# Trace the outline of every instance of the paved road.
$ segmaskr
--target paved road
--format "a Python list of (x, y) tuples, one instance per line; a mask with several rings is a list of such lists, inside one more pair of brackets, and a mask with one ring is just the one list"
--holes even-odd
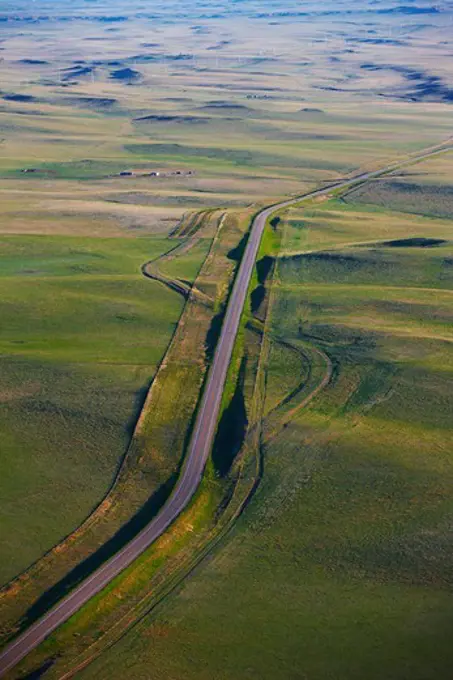
[(377, 177), (388, 171), (402, 167), (445, 150), (433, 147), (418, 156), (377, 171), (362, 174), (268, 208), (258, 214), (253, 223), (248, 241), (231, 294), (220, 337), (208, 378), (189, 449), (181, 475), (172, 495), (159, 514), (129, 543), (44, 616), (8, 645), (0, 656), (0, 678), (13, 667), (64, 622), (128, 566), (161, 535), (188, 505), (200, 483), (204, 468), (212, 447), (225, 382), (234, 344), (246, 298), (249, 285), (266, 221), (278, 210), (300, 202), (324, 195), (335, 188), (346, 188), (357, 182)]

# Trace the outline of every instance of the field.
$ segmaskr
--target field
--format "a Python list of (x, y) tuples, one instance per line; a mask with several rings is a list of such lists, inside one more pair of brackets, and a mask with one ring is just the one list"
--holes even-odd
[(390, 207), (394, 209), (416, 214), (449, 219), (453, 218), (453, 194), (451, 184), (451, 175), (453, 168), (453, 160), (450, 154), (442, 158), (424, 162), (418, 166), (413, 166), (408, 173), (403, 171), (393, 173), (384, 180), (379, 181), (353, 192), (350, 197), (354, 202), (358, 202), (379, 207)]
[[(162, 678), (392, 678), (449, 678), (452, 659), (448, 631), (452, 622), (450, 524), (453, 507), (450, 491), (453, 479), (451, 414), (452, 316), (450, 265), (453, 250), (443, 220), (387, 211), (367, 213), (351, 196), (345, 209), (338, 199), (311, 208), (295, 209), (288, 214), (271, 297), (270, 351), (265, 394), (268, 408), (262, 432), (264, 476), (258, 492), (222, 548), (171, 598), (79, 677), (121, 677), (126, 668), (137, 678), (151, 678), (156, 670)], [(315, 349), (328, 359), (311, 363), (312, 380), (321, 380), (330, 362), (334, 368), (324, 389), (306, 407), (307, 363)], [(304, 356), (301, 388), (297, 393), (294, 368), (296, 350)], [(310, 253), (304, 256), (294, 233), (306, 231), (305, 223), (311, 223), (303, 245)], [(283, 384), (296, 395), (285, 405)], [(277, 427), (292, 410), (284, 430)], [(446, 161), (429, 162), (439, 170)]]
[[(451, 9), (417, 1), (389, 8), (385, 2), (306, 3), (244, 0), (226, 4), (172, 0), (164, 5), (120, 0), (34, 0), (4, 0), (0, 9), (0, 318), (0, 435), (0, 542), (5, 546), (0, 568), (0, 634), (4, 641), (36, 619), (143, 527), (169, 497), (184, 457), (202, 387), (220, 331), (225, 305), (252, 217), (262, 207), (364, 171), (384, 167), (451, 138)], [(137, 564), (29, 657), (11, 677), (59, 678), (93, 652), (93, 663), (77, 673), (80, 678), (276, 678), (396, 680), (448, 680), (452, 660), (448, 632), (451, 622), (452, 407), (453, 152), (435, 155), (345, 191), (293, 207), (267, 228), (228, 378), (215, 446), (199, 494), (182, 518)]]
[(77, 526), (103, 497), (111, 485), (127, 447), (148, 387), (167, 346), (182, 309), (182, 302), (159, 284), (144, 279), (139, 272), (141, 263), (168, 250), (173, 245), (162, 237), (124, 242), (120, 239), (94, 239), (70, 237), (9, 237), (1, 238), (3, 258), (0, 282), (2, 326), (0, 340), (2, 387), (1, 539), (6, 551), (0, 568), (0, 580), (4, 583), (27, 567)]

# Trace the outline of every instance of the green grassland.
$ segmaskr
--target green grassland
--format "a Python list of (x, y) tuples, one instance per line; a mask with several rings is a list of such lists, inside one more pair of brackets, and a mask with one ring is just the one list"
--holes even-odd
[[(218, 330), (218, 319), (238, 260), (229, 254), (235, 249), (250, 221), (250, 213), (227, 215), (213, 211), (201, 216), (198, 230), (188, 238), (167, 240), (169, 252), (147, 264), (142, 273), (147, 273), (146, 284), (152, 272), (165, 277), (163, 270), (179, 258), (178, 274), (189, 281), (194, 275), (196, 258), (203, 263), (195, 282), (194, 294), (189, 297), (170, 345), (154, 379), (142, 408), (139, 419), (113, 487), (103, 501), (77, 530), (29, 569), (23, 576), (13, 581), (2, 592), (0, 617), (5, 637), (41, 615), (71, 587), (121, 547), (147, 523), (165, 501), (174, 485), (186, 447), (200, 390)], [(145, 557), (142, 565), (147, 575), (137, 588), (132, 574), (124, 588), (126, 613), (130, 602), (129, 597), (141, 598), (152, 574), (157, 570), (158, 581), (179, 567), (180, 558), (170, 536), (164, 536), (158, 548)], [(106, 607), (101, 597), (99, 606), (114, 623), (117, 614), (115, 589)], [(186, 518), (182, 518), (180, 528), (175, 531), (189, 547), (188, 554), (193, 550)], [(222, 489), (215, 483), (205, 489), (200, 498), (216, 499)], [(203, 521), (209, 531), (215, 523), (216, 515), (213, 509)], [(99, 639), (99, 630), (89, 626), (83, 634)], [(75, 636), (80, 646), (86, 638), (79, 631)], [(70, 634), (64, 645), (73, 651)], [(85, 627), (90, 618), (82, 615)], [(206, 258), (207, 242), (211, 245)], [(202, 289), (206, 293), (199, 299)]]
[[(373, 169), (448, 138), (451, 133), (450, 77), (444, 11), (425, 18), (370, 13), (364, 24), (361, 6), (340, 17), (286, 17), (258, 16), (264, 9), (246, 0), (208, 18), (196, 3), (168, 2), (150, 19), (131, 1), (127, 21), (104, 21), (101, 12), (125, 11), (123, 2), (59, 3), (58, 19), (48, 18), (47, 0), (36, 0), (33, 12), (44, 14), (25, 29), (21, 19), (1, 23), (0, 164), (0, 311), (3, 323), (0, 338), (2, 459), (0, 463), (1, 539), (7, 554), (0, 567), (0, 582), (6, 582), (38, 560), (26, 576), (1, 593), (1, 632), (6, 635), (33, 620), (144, 524), (168, 496), (182, 460), (200, 390), (214, 348), (244, 233), (258, 208), (365, 169)], [(253, 277), (253, 298), (237, 345), (224, 406), (239, 441), (248, 418), (253, 437), (261, 435), (261, 485), (222, 548), (190, 578), (184, 588), (78, 677), (145, 678), (311, 678), (418, 680), (447, 678), (452, 661), (447, 633), (451, 621), (449, 528), (451, 524), (450, 424), (452, 239), (451, 154), (420, 163), (334, 199), (291, 209), (286, 216), (280, 254), (269, 248), (276, 270)], [(140, 597), (176, 571), (197, 540), (201, 545), (224, 509), (242, 465), (242, 452), (222, 479), (211, 460), (206, 482), (186, 516), (136, 565), (48, 643), (52, 658), (65, 648), (61, 667), (126, 616)], [(186, 306), (174, 290), (142, 276), (140, 266), (156, 257), (152, 271), (195, 284), (204, 297), (193, 295)], [(173, 239), (191, 211), (218, 209), (212, 224), (186, 241)], [(62, 544), (56, 545), (96, 509), (89, 522)], [(117, 478), (117, 485), (103, 505), (97, 506)], [(408, 64), (431, 65), (417, 75)], [(144, 403), (138, 435), (130, 440)], [(156, 261), (179, 243), (179, 251)]]
[(451, 219), (453, 215), (453, 190), (451, 184), (451, 176), (453, 169), (453, 154), (447, 154), (440, 159), (432, 160), (414, 167), (408, 172), (401, 171), (392, 174), (387, 178), (351, 192), (346, 200), (350, 200), (357, 203), (387, 207), (412, 213)]
[[(322, 201), (301, 212), (296, 208), (290, 210), (285, 241), (282, 247), (282, 254), (300, 252), (304, 254), (313, 250), (315, 255), (318, 250), (348, 246), (381, 246), (387, 242), (413, 238), (434, 238), (448, 240), (451, 236), (451, 222), (446, 219), (434, 220), (425, 215), (414, 216), (386, 207), (359, 203), (352, 206), (344, 199), (329, 200), (327, 205)], [(378, 257), (377, 252), (373, 248), (373, 256)], [(410, 249), (405, 253), (410, 256)]]
[(193, 283), (197, 277), (200, 267), (200, 262), (204, 261), (211, 245), (211, 240), (206, 238), (201, 238), (188, 252), (180, 254), (176, 257), (166, 260), (159, 268), (160, 271), (170, 278), (179, 279)]
[[(451, 574), (452, 459), (453, 432), (451, 427), (453, 354), (451, 348), (453, 313), (451, 279), (442, 277), (443, 265), (451, 260), (451, 245), (446, 238), (447, 222), (434, 218), (419, 218), (390, 211), (367, 212), (360, 203), (339, 211), (338, 199), (316, 206), (317, 225), (312, 225), (306, 244), (295, 238), (298, 222), (315, 208), (299, 209), (289, 214), (271, 296), (270, 341), (278, 349), (269, 353), (265, 397), (272, 410), (263, 422), (263, 479), (256, 495), (222, 547), (169, 599), (79, 676), (121, 678), (126, 669), (136, 678), (220, 678), (311, 678), (417, 680), (450, 678), (452, 658), (449, 631), (452, 621)], [(327, 357), (333, 368), (326, 387), (298, 411), (306, 393), (296, 391), (295, 372), (300, 371), (301, 387), (311, 379), (310, 347)], [(294, 392), (292, 418), (280, 432), (274, 426), (272, 408), (282, 397)], [(438, 239), (439, 243), (427, 245), (422, 239)], [(298, 369), (304, 352), (306, 365)], [(310, 255), (299, 254), (305, 245)], [(311, 256), (317, 245), (319, 258)]]
[(6, 549), (1, 563), (0, 580), (5, 582), (27, 567), (77, 526), (103, 497), (111, 485), (126, 449), (148, 386), (165, 351), (181, 312), (182, 303), (174, 293), (140, 275), (140, 265), (146, 260), (158, 256), (174, 246), (164, 238), (149, 238), (140, 240), (2, 236), (2, 263), (0, 279), (2, 330), (0, 336), (1, 372), (1, 429), (2, 433), (1, 480), (2, 509), (1, 540)]

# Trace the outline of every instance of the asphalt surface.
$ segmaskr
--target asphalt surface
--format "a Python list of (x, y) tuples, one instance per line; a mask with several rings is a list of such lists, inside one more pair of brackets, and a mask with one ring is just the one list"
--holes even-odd
[(396, 163), (384, 169), (359, 175), (265, 209), (255, 217), (243, 257), (233, 286), (220, 336), (191, 439), (189, 450), (178, 482), (170, 498), (156, 517), (129, 543), (76, 588), (58, 604), (6, 647), (0, 656), (0, 677), (10, 670), (55, 630), (127, 567), (155, 541), (172, 523), (187, 506), (198, 488), (213, 442), (227, 373), (256, 258), (267, 219), (283, 208), (324, 195), (334, 189), (346, 188), (358, 182), (374, 178), (392, 170), (400, 168), (427, 157), (448, 150), (433, 148), (404, 162)]

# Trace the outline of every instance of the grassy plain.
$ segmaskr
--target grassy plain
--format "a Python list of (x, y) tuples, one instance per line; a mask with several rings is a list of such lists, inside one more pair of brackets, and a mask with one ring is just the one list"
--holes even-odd
[(2, 376), (2, 452), (1, 475), (2, 501), (1, 541), (7, 548), (1, 564), (0, 579), (3, 583), (27, 567), (77, 526), (103, 497), (112, 483), (127, 447), (147, 389), (166, 348), (183, 306), (176, 295), (140, 275), (142, 261), (159, 255), (172, 247), (172, 243), (162, 238), (133, 240), (38, 236), (30, 237), (8, 236), (1, 239), (3, 257), (0, 279), (2, 330), (0, 337)]
[[(338, 199), (316, 206), (318, 223), (311, 222), (306, 256), (295, 233), (306, 210), (308, 222), (313, 208), (291, 210), (285, 225), (285, 233), (271, 294), (269, 342), (281, 350), (269, 353), (265, 400), (275, 407), (284, 397), (283, 384), (291, 394), (292, 418), (280, 432), (275, 427), (275, 411), (269, 411), (262, 424), (264, 474), (260, 488), (223, 547), (188, 580), (178, 594), (170, 598), (79, 677), (121, 677), (126, 667), (137, 678), (150, 678), (157, 671), (162, 678), (293, 678), (448, 679), (452, 660), (448, 631), (452, 622), (450, 524), (453, 508), (450, 490), (453, 481), (452, 448), (451, 334), (453, 314), (451, 279), (443, 277), (453, 254), (444, 220), (380, 211), (373, 230), (360, 202), (338, 212)], [(295, 390), (295, 366), (301, 365), (301, 388), (310, 380), (309, 346), (328, 357), (333, 367), (327, 386), (300, 410), (306, 395)]]
[(432, 217), (446, 218), (451, 220), (453, 216), (453, 192), (451, 184), (451, 180), (453, 169), (453, 158), (451, 154), (447, 154), (438, 159), (433, 159), (412, 167), (407, 171), (394, 172), (383, 180), (379, 180), (367, 186), (351, 192), (349, 199), (356, 203), (361, 203), (400, 210), (410, 213)]
[[(16, 575), (78, 525), (108, 490), (123, 457), (149, 385), (181, 313), (182, 301), (175, 292), (140, 276), (139, 266), (176, 244), (166, 237), (194, 210), (219, 209), (202, 238), (160, 264), (162, 275), (192, 281), (213, 303), (190, 300), (164, 366), (112, 501), (101, 506), (92, 524), (38, 563), (2, 602), (1, 620), (6, 636), (17, 623), (32, 619), (149, 518), (169, 492), (183, 454), (200, 386), (219, 331), (222, 310), (248, 219), (261, 206), (437, 143), (450, 135), (452, 85), (447, 32), (450, 9), (389, 8), (356, 2), (303, 6), (290, 1), (284, 13), (275, 1), (230, 3), (220, 10), (212, 3), (168, 2), (149, 15), (138, 3), (37, 0), (33, 5), (5, 0), (1, 10), (0, 172), (3, 328), (0, 338), (5, 475), (4, 538), (8, 551), (0, 581)], [(339, 198), (289, 213), (272, 289), (259, 270), (253, 282), (254, 326), (243, 329), (235, 357), (238, 381), (231, 379), (226, 397), (237, 398), (251, 420), (255, 393), (263, 388), (263, 482), (225, 546), (155, 618), (151, 617), (85, 673), (108, 677), (151, 677), (157, 668), (164, 678), (317, 677), (440, 678), (450, 659), (443, 642), (451, 602), (443, 590), (448, 566), (446, 485), (451, 481), (446, 453), (451, 331), (451, 158), (444, 155)], [(79, 615), (83, 634), (94, 636), (124, 614), (163, 556), (158, 549), (103, 598)], [(182, 520), (182, 548), (192, 527), (209, 525), (220, 482), (214, 477), (213, 488), (203, 489), (194, 515)], [(51, 648), (81, 651), (76, 621)], [(210, 244), (224, 211), (229, 213), (211, 251)], [(429, 559), (439, 580), (426, 585)], [(258, 364), (266, 369), (262, 385), (255, 386)], [(241, 351), (248, 360), (241, 374)]]

